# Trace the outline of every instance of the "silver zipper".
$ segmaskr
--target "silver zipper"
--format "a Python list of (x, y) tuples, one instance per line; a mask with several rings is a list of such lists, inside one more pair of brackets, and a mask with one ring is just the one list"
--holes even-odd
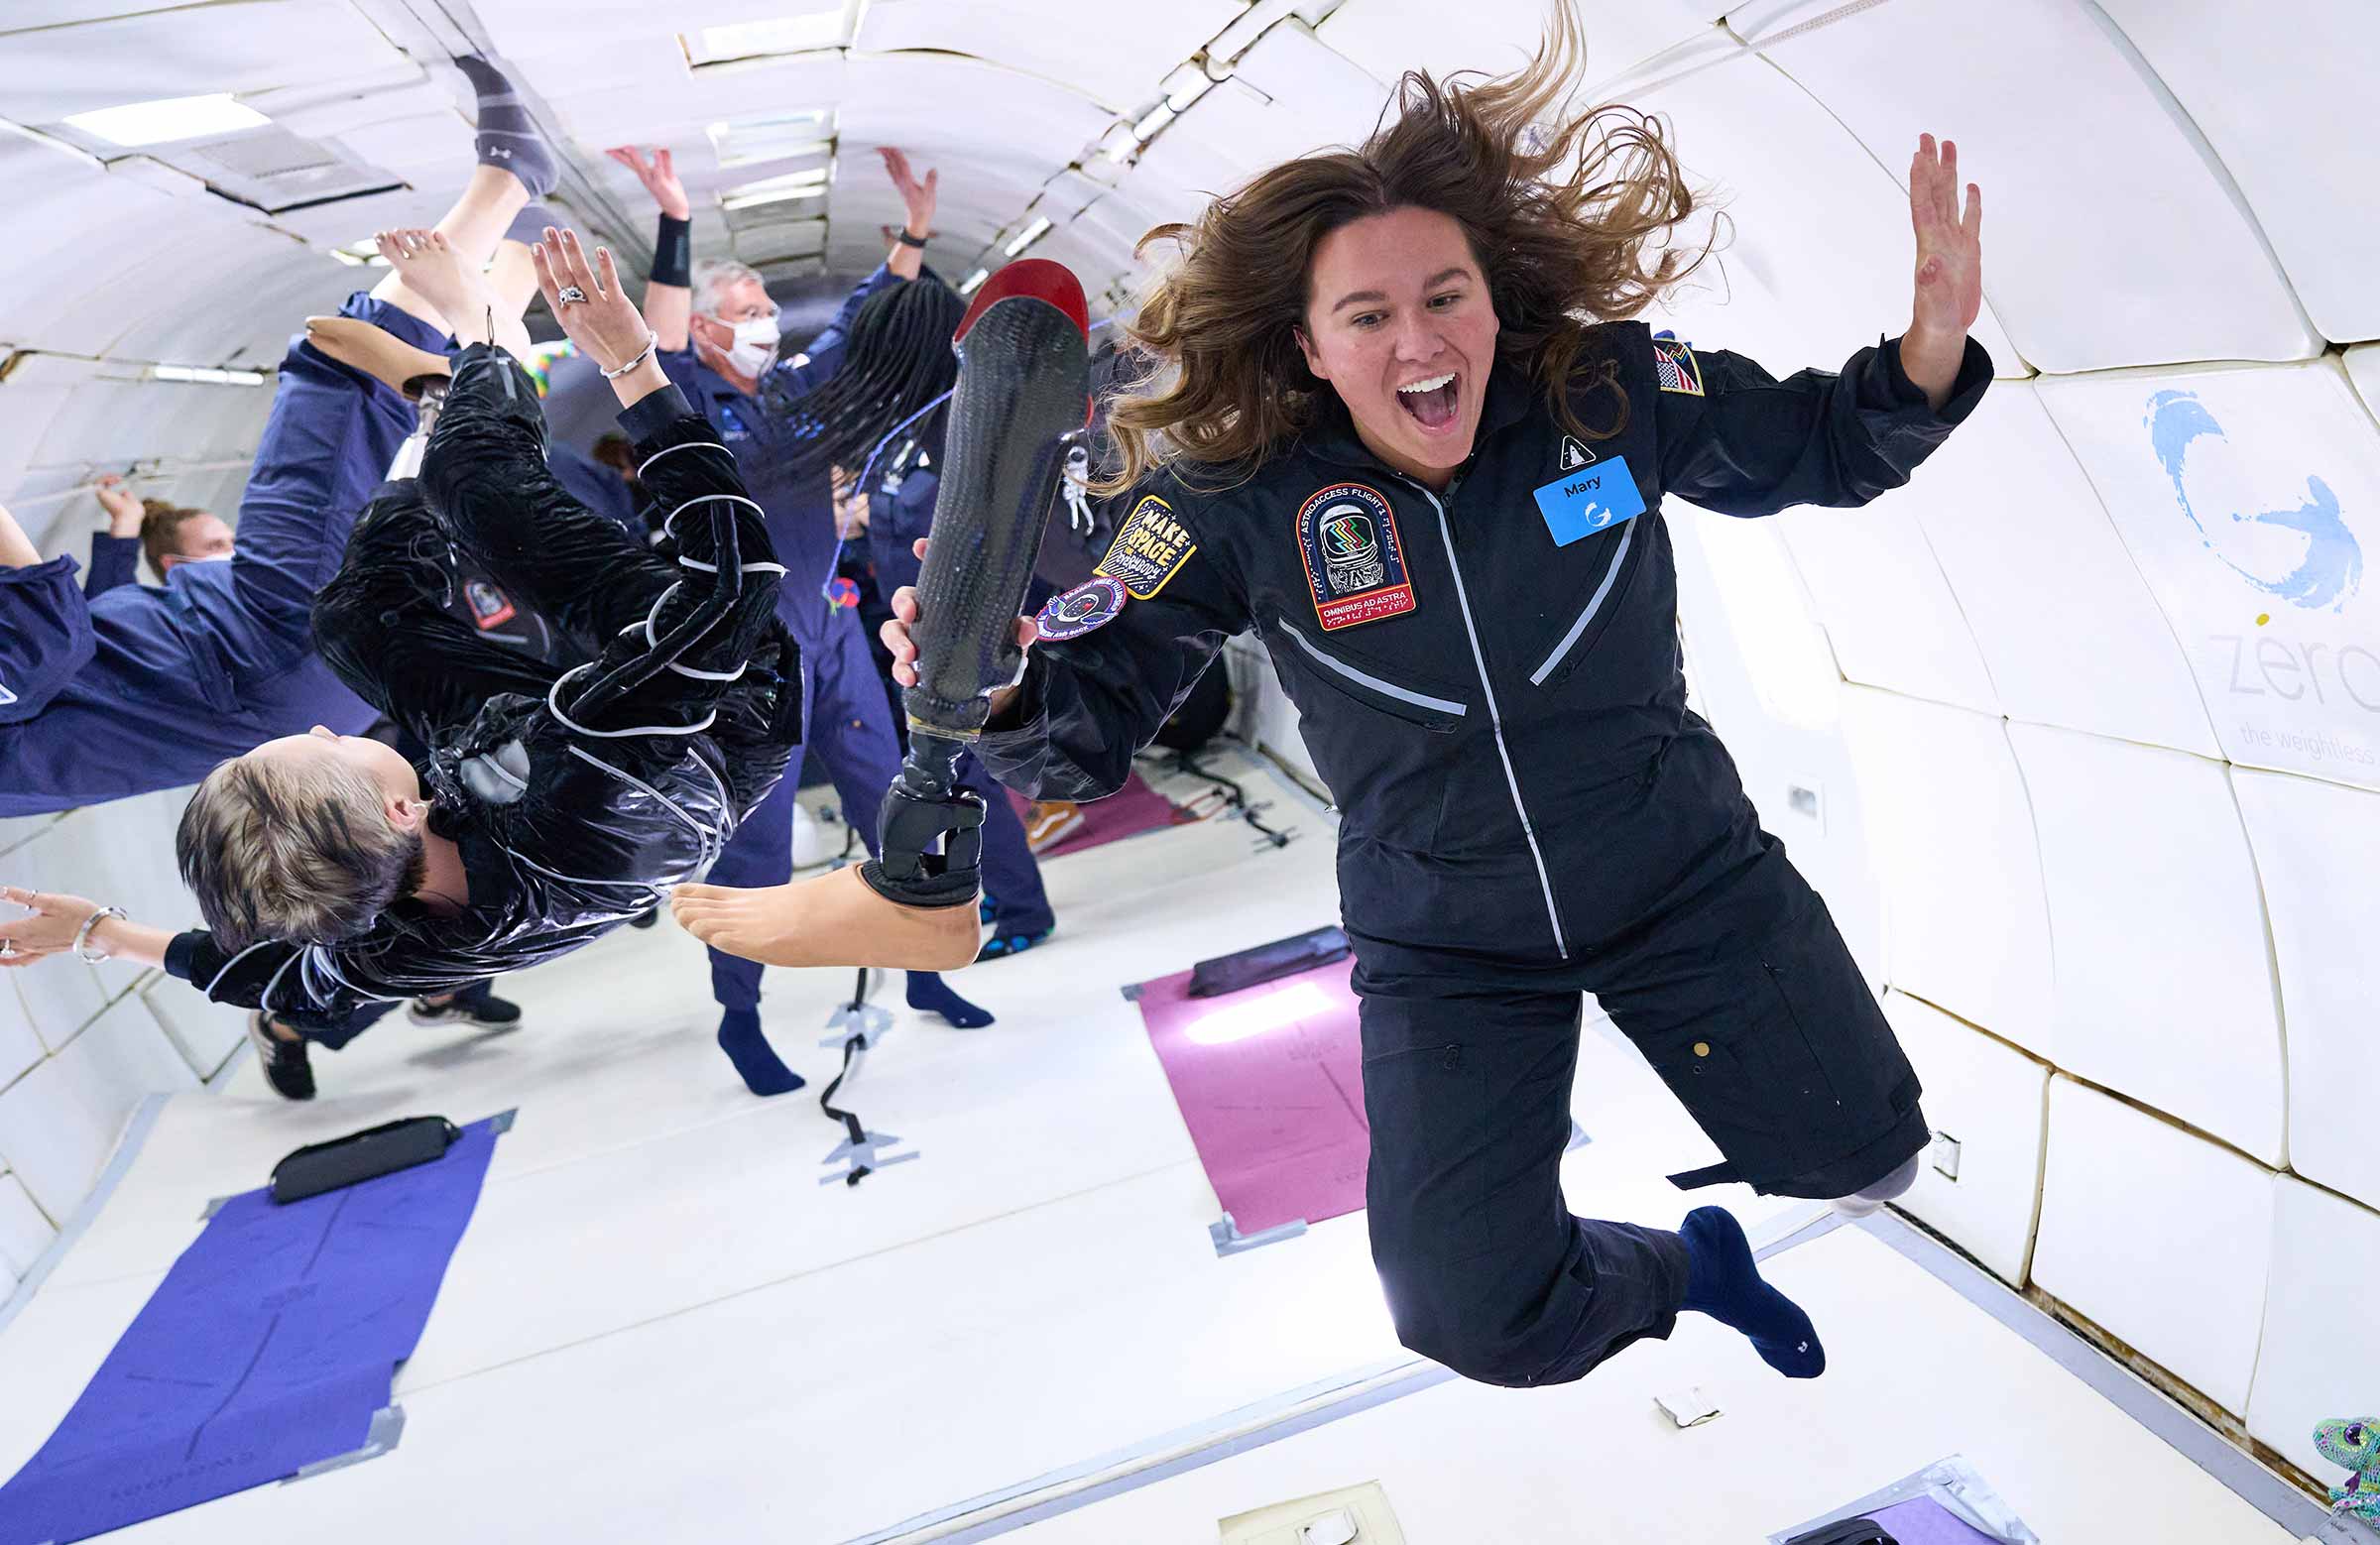
[(1320, 650), (1284, 619), (1277, 624), (1285, 634), (1319, 664), (1347, 678), (1380, 693), (1423, 709), (1452, 716), (1467, 715), (1467, 704), (1430, 696), (1397, 685), (1355, 668)]
[(1547, 869), (1517, 782), (1516, 772), (1501, 731), (1500, 713), (1470, 607), (1444, 506), (1427, 486), (1400, 476), (1432, 504), (1441, 529), (1442, 539), (1457, 590), (1458, 601), (1485, 693), (1493, 738), (1507, 775), (1507, 783), (1539, 876), (1557, 950), (1564, 961), (1569, 954)]
[(1590, 623), (1598, 614), (1613, 586), (1632, 540), (1635, 523), (1632, 519), (1622, 528), (1622, 538), (1600, 585), (1566, 636), (1530, 678), (1532, 685), (1541, 686), (1577, 643)]

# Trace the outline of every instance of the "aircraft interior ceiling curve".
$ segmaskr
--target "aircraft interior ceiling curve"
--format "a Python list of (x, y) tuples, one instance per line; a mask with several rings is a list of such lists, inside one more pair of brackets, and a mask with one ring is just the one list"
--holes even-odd
[[(1741, 522), (1670, 502), (1686, 673), (1760, 813), (1825, 899), (1924, 1084), (1934, 1146), (1898, 1210), (2168, 1390), (2240, 1452), (2328, 1484), (2340, 1473), (2309, 1439), (2319, 1420), (2380, 1408), (2380, 1169), (2371, 1160), (2380, 1042), (2380, 165), (2368, 129), (2380, 11), (2365, 0), (1579, 0), (1594, 67), (1580, 94), (1658, 114), (1707, 203), (1680, 238), (1715, 255), (1644, 316), (1699, 348), (1824, 371), (1908, 325), (1908, 155), (1923, 131), (1952, 137), (1984, 197), (1984, 308), (1972, 332), (1995, 367), (1980, 406), (1908, 484), (1865, 505)], [(1405, 68), (1508, 70), (1538, 43), (1543, 0), (12, 0), (0, 13), (0, 192), (16, 218), (0, 296), (0, 496), (46, 556), (87, 547), (99, 476), (227, 517), (237, 509), (291, 334), (378, 278), (370, 234), (436, 218), (473, 154), (472, 90), (448, 59), (476, 49), (503, 62), (564, 166), (548, 205), (642, 276), (654, 257), (653, 203), (609, 146), (667, 147), (693, 200), (692, 256), (750, 263), (779, 296), (836, 294), (882, 262), (905, 211), (876, 153), (894, 145), (941, 179), (928, 267), (957, 287), (1021, 256), (1064, 263), (1102, 321), (1130, 317), (1163, 251), (1138, 240), (1290, 156), (1365, 139)], [(245, 1016), (140, 967), (64, 962), (0, 976), (0, 1303), (66, 1246), (143, 1102), (246, 1069)], [(172, 843), (185, 789), (0, 824), (0, 882), (109, 897), (166, 921), (189, 912)], [(1235, 733), (1294, 780), (1313, 893), (1336, 895), (1320, 777), (1260, 643), (1230, 646)], [(1078, 1120), (1144, 1165), (1088, 1228), (1135, 1240), (1188, 1153), (1158, 1101)], [(549, 1343), (525, 1309), (477, 1343), (425, 1343), (421, 1424), (456, 1380), (608, 1329), (563, 1308)], [(264, 123), (135, 147), (72, 121), (126, 104), (227, 94)], [(1190, 965), (1139, 937), (1072, 940), (1102, 992)], [(868, 1249), (892, 1250), (1000, 1216), (990, 1169), (961, 1188), (981, 1214), (855, 1225)], [(881, 1497), (879, 1526), (1020, 1480), (986, 1448), (980, 1474)], [(583, 450), (612, 417), (601, 380), (556, 369), (554, 423)], [(91, 1235), (126, 1278), (170, 1263), (179, 1217)], [(1219, 1372), (1113, 1439), (1174, 1429), (1253, 1397)], [(1131, 1336), (1124, 1310), (1015, 1285), (1012, 1300)], [(1115, 866), (1116, 930), (1165, 928), (1165, 903)], [(1088, 1109), (1122, 1052), (1049, 1077)], [(1317, 1288), (1288, 1276), (1236, 1286), (1235, 1314)], [(434, 1105), (434, 1069), (392, 1062), (412, 1104)], [(0, 1465), (48, 1432), (0, 1415)], [(1067, 1262), (1087, 1248), (1056, 1226), (1030, 1248)], [(831, 1262), (787, 1252), (768, 1268), (786, 1282)], [(95, 1293), (115, 1277), (87, 1264), (54, 1279)], [(656, 1324), (676, 1307), (650, 1295), (620, 1321)], [(265, 1161), (298, 1141), (223, 1135)], [(1055, 967), (1032, 1003), (1071, 1013)], [(0, 1406), (13, 1352), (0, 1317)], [(922, 1452), (976, 1451), (929, 1431)]]

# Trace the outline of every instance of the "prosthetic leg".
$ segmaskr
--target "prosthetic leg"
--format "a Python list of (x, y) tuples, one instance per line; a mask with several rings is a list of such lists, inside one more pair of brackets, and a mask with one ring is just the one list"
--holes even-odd
[(953, 339), (960, 353), (932, 538), (919, 583), (918, 683), (905, 693), (910, 749), (879, 814), (882, 857), (860, 868), (762, 892), (684, 887), (673, 903), (681, 921), (713, 947), (774, 965), (858, 965), (918, 970), (955, 970), (974, 961), (982, 940), (977, 904), (985, 803), (958, 785), (955, 759), (984, 730), (992, 691), (1019, 680), (1024, 663), (1014, 627), (1073, 435), (1089, 422), (1087, 310), (1080, 285), (1061, 264), (1025, 259), (1006, 267), (978, 294)]

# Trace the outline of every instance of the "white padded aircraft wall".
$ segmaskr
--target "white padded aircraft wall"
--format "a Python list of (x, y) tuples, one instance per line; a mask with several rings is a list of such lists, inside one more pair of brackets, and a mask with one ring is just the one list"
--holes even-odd
[[(2380, 1259), (2380, 1183), (2362, 1160), (2380, 986), (2380, 623), (2365, 566), (2380, 534), (2380, 234), (2361, 125), (2380, 13), (2354, 0), (2214, 7), (2129, 0), (1586, 0), (1591, 93), (1659, 112), (1733, 236), (1653, 320), (1785, 373), (1840, 361), (1905, 323), (1909, 253), (1901, 184), (1919, 131), (1951, 135), (1987, 195), (1985, 343), (2000, 381), (1914, 484), (1860, 512), (1808, 511), (1763, 524), (1676, 518), (1689, 659), (1766, 818), (1825, 891), (1928, 1082), (1942, 1145), (1908, 1206), (2010, 1282), (2034, 1281), (2195, 1384), (2303, 1465), (2308, 1418), (2353, 1406), (2380, 1378), (2370, 1342), (2312, 1340)], [(650, 240), (645, 193), (600, 152), (623, 141), (671, 147), (696, 204), (696, 248), (789, 274), (872, 268), (899, 211), (874, 149), (899, 142), (942, 173), (933, 265), (955, 283), (1028, 249), (1074, 265), (1104, 315), (1132, 305), (1137, 238), (1282, 157), (1364, 136), (1404, 68), (1509, 68), (1537, 38), (1541, 0), (1472, 0), (1456, 12), (1411, 0), (859, 0), (578, 3), (267, 0), (169, 9), (127, 0), (21, 0), (0, 15), (8, 96), (0, 178), (23, 231), (0, 301), (0, 487), (53, 550), (81, 543), (91, 474), (134, 457), (158, 458), (147, 491), (229, 504), (270, 393), (144, 381), (151, 363), (271, 365), (298, 318), (375, 276), (331, 256), (377, 226), (435, 215), (469, 155), (468, 94), (443, 58), (466, 45), (498, 51), (569, 163), (556, 211), (632, 255)], [(69, 966), (7, 976), (0, 1009), (0, 1269), (19, 1272), (71, 1209), (139, 1097), (213, 1072), (239, 1028), (174, 984)], [(107, 151), (59, 128), (62, 113), (149, 97), (225, 90), (395, 187), (273, 214), (216, 195), (190, 146)], [(186, 911), (158, 857), (175, 797), (0, 827), (7, 874), (121, 895), (171, 921)], [(1233, 653), (1250, 730), (1301, 767), (1293, 714), (1245, 644)], [(727, 212), (730, 192), (815, 168), (823, 189)], [(801, 15), (799, 44), (707, 31)]]

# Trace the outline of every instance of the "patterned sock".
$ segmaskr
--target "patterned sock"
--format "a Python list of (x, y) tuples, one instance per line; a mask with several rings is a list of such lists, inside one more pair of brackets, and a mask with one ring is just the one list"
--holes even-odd
[(477, 92), (476, 150), (479, 163), (510, 173), (521, 181), (534, 201), (551, 192), (559, 175), (552, 153), (535, 127), (509, 79), (485, 59), (473, 55), (455, 59)]
[(1763, 1360), (1790, 1378), (1815, 1378), (1825, 1370), (1825, 1355), (1809, 1316), (1789, 1299), (1761, 1279), (1755, 1258), (1740, 1224), (1723, 1208), (1709, 1207), (1693, 1210), (1680, 1228), (1690, 1254), (1689, 1283), (1683, 1308), (1708, 1315), (1745, 1334)]
[(954, 1028), (969, 1029), (987, 1027), (996, 1022), (993, 1014), (959, 997), (934, 973), (912, 971), (907, 974), (907, 1003), (913, 1010), (940, 1013)]
[(726, 1009), (716, 1038), (754, 1095), (766, 1097), (788, 1093), (804, 1087), (805, 1079), (785, 1067), (767, 1041), (755, 1010)]

